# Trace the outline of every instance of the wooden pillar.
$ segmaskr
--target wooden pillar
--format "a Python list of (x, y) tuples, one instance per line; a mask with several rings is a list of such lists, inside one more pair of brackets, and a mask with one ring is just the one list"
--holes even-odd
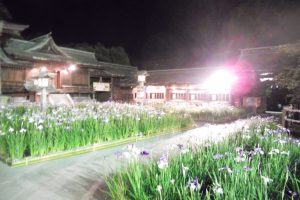
[(2, 70), (1, 61), (0, 64), (0, 95), (2, 95)]
[(287, 126), (286, 122), (285, 118), (286, 119), (287, 114), (287, 110), (284, 108), (283, 107), (282, 114), (282, 126), (286, 128), (288, 128), (285, 126)]
[(111, 77), (111, 99), (113, 102), (114, 98), (114, 79), (115, 78)]
[[(0, 19), (0, 48), (2, 48), (2, 38), (3, 40), (2, 36), (1, 38), (3, 29), (4, 25), (4, 22), (1, 20)], [(1, 61), (0, 64), (0, 95), (2, 95), (2, 70)]]
[(60, 71), (57, 71), (57, 75), (56, 80), (57, 80), (56, 85), (57, 83), (57, 88), (60, 89), (61, 87), (61, 78)]

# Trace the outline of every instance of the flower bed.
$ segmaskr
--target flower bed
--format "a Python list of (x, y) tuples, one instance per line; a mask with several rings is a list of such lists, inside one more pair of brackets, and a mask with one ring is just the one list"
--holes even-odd
[(178, 112), (191, 115), (191, 116), (195, 121), (199, 121), (215, 123), (222, 123), (232, 121), (240, 118), (244, 118), (250, 115), (251, 111), (245, 109), (233, 107), (234, 106), (219, 104), (208, 104), (204, 105), (186, 104), (182, 103), (178, 104), (170, 103), (163, 106), (164, 111), (165, 110)]
[[(299, 199), (300, 183), (300, 147), (300, 140), (290, 138), (287, 130), (279, 127), (272, 122), (261, 120), (259, 123), (253, 124), (248, 128), (239, 133), (235, 134), (224, 141), (219, 143), (208, 143), (205, 145), (191, 147), (184, 150), (182, 145), (178, 144), (178, 155), (172, 156), (164, 155), (159, 159), (146, 160), (146, 163), (142, 162), (133, 162), (126, 168), (107, 178), (107, 183), (109, 190), (109, 194), (112, 199), (226, 199)], [(140, 153), (143, 158), (145, 153)]]
[(145, 135), (145, 136), (176, 129), (179, 130), (191, 126), (193, 120), (188, 116), (183, 116), (177, 113), (168, 113), (161, 110), (150, 107), (143, 107), (134, 105), (113, 103), (103, 103), (101, 104), (82, 104), (72, 108), (64, 107), (51, 107), (47, 109), (46, 113), (42, 113), (36, 106), (28, 107), (2, 108), (0, 115), (0, 154), (3, 160), (13, 160), (46, 155), (52, 153), (71, 150), (86, 146), (108, 141), (114, 141), (122, 139), (131, 138), (140, 135)]

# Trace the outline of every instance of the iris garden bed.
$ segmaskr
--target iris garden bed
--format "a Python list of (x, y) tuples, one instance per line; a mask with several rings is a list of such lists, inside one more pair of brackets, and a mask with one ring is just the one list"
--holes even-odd
[[(192, 146), (188, 149), (183, 149), (182, 145), (178, 144), (178, 154), (174, 156), (162, 155), (162, 158), (151, 158), (151, 154), (141, 153), (142, 160), (136, 160), (130, 164), (127, 168), (123, 169), (107, 178), (107, 184), (109, 189), (108, 193), (112, 199), (225, 199), (299, 199), (300, 185), (300, 140), (290, 138), (287, 130), (278, 126), (271, 121), (261, 120), (240, 132), (235, 134), (224, 141), (219, 143), (210, 142), (205, 145), (196, 146)], [(149, 157), (145, 160), (145, 155)]]
[[(0, 159), (11, 166), (19, 166), (89, 152), (99, 149), (108, 148), (135, 141), (138, 139), (144, 139), (153, 136), (184, 130), (193, 126), (193, 116), (196, 120), (200, 119), (190, 111), (194, 110), (194, 106), (186, 107), (171, 106), (169, 105), (161, 107), (124, 104), (109, 102), (111, 103), (104, 103), (79, 104), (74, 107), (49, 107), (45, 113), (41, 113), (38, 107), (33, 105), (28, 107), (16, 107), (2, 108), (0, 114)], [(214, 116), (220, 119), (230, 116), (236, 116), (236, 110), (231, 107), (224, 107), (221, 111), (213, 110), (209, 110), (204, 107), (198, 108), (196, 113), (210, 116)], [(227, 114), (219, 114), (223, 112)]]
[(1, 129), (0, 136), (0, 151), (1, 159), (10, 164), (17, 163), (28, 163), (28, 161), (36, 162), (40, 156), (40, 160), (44, 160), (66, 156), (94, 150), (96, 145), (98, 149), (106, 146), (110, 147), (114, 145), (118, 145), (136, 140), (138, 136), (149, 136), (170, 131), (179, 130), (192, 126), (192, 119), (188, 116), (183, 116), (177, 113), (166, 113), (161, 110), (150, 107), (143, 107), (135, 105), (112, 103), (103, 103), (101, 104), (82, 104), (72, 108), (64, 107), (49, 107), (45, 113), (41, 113), (37, 106), (28, 107), (2, 108), (0, 116)]
[[(73, 156), (85, 153), (93, 152), (98, 150), (111, 148), (122, 145), (135, 142), (142, 140), (149, 139), (153, 137), (161, 136), (165, 135), (176, 134), (178, 133), (179, 129), (172, 129), (174, 130), (169, 130), (165, 132), (161, 132), (157, 134), (146, 135), (146, 136), (142, 135), (131, 137), (130, 138), (113, 141), (102, 142), (94, 144), (76, 148), (69, 150), (54, 152), (45, 155), (37, 156), (29, 156), (24, 158), (18, 159), (14, 159), (6, 158), (2, 156), (0, 156), (0, 160), (5, 163), (12, 167), (19, 167), (28, 165), (35, 164), (51, 160), (63, 158), (71, 156)], [(181, 127), (180, 131), (184, 131), (186, 129), (182, 128)], [(189, 129), (189, 127), (186, 128)]]
[(188, 104), (181, 103), (176, 105), (171, 103), (172, 104), (167, 104), (163, 106), (163, 109), (169, 111), (173, 111), (185, 114), (189, 114), (196, 121), (200, 121), (210, 123), (223, 123), (228, 122), (242, 118), (246, 118), (254, 113), (250, 110), (242, 108), (237, 108), (232, 106), (220, 104), (208, 104), (204, 105)]

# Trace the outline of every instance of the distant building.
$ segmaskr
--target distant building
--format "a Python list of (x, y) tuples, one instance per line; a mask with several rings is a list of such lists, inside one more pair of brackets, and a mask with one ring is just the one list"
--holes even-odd
[[(254, 107), (264, 106), (266, 98), (266, 90), (265, 85), (266, 81), (272, 81), (274, 76), (281, 70), (278, 64), (281, 54), (290, 51), (300, 51), (300, 42), (296, 43), (268, 47), (264, 47), (241, 49), (241, 53), (238, 61), (235, 66), (230, 66), (234, 69), (239, 80), (234, 84), (231, 90), (211, 90), (210, 85), (204, 84), (216, 70), (220, 69), (215, 67), (195, 68), (169, 69), (157, 70), (149, 70), (145, 86), (143, 87), (138, 86), (133, 89), (133, 94), (135, 102), (179, 102), (202, 103), (224, 103), (233, 104), (237, 106)], [(279, 86), (274, 85), (275, 88)]]
[(232, 100), (231, 88), (219, 88), (213, 87), (212, 88), (213, 84), (207, 84), (207, 82), (216, 71), (222, 70), (220, 68), (212, 67), (208, 68), (193, 68), (177, 69), (155, 70), (151, 70), (147, 71), (148, 75), (146, 79), (146, 83), (144, 87), (138, 86), (133, 89), (134, 102), (148, 102), (152, 103), (163, 102), (186, 102), (199, 104), (214, 103), (230, 104)]
[(109, 100), (127, 100), (132, 98), (131, 87), (136, 85), (136, 76), (137, 68), (134, 67), (96, 61), (95, 53), (58, 46), (51, 36), (51, 33), (29, 40), (25, 40), (20, 37), (20, 33), (29, 26), (14, 24), (2, 21), (0, 25), (0, 37), (1, 41), (0, 54), (1, 80), (1, 93), (13, 97), (23, 97), (31, 101), (36, 101), (36, 93), (28, 90), (25, 86), (39, 73), (41, 69), (47, 68), (48, 72), (54, 75), (52, 82), (54, 90), (51, 93), (67, 93), (76, 98), (94, 97), (98, 100), (102, 101)]

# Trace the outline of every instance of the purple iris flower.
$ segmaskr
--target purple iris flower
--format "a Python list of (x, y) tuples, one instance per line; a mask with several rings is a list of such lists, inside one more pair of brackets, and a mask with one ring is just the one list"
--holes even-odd
[(247, 171), (251, 171), (252, 169), (252, 168), (247, 166), (243, 168), (245, 169), (243, 170)]
[(288, 191), (291, 196), (294, 197), (298, 195), (297, 192), (291, 191), (292, 190)]
[(140, 154), (143, 156), (148, 156), (150, 153), (148, 151), (144, 150), (143, 151), (142, 150)]
[(254, 148), (254, 152), (262, 154), (264, 154), (264, 153), (262, 149), (263, 148), (257, 147), (259, 148)]
[(114, 154), (118, 157), (122, 156), (122, 153), (119, 151), (115, 152)]
[(193, 191), (195, 190), (196, 191), (200, 189), (201, 188), (201, 184), (200, 186), (197, 176), (194, 180), (189, 181), (186, 187), (186, 189), (189, 189)]
[(183, 148), (183, 144), (177, 144), (178, 148), (181, 150)]
[(222, 154), (217, 154), (213, 156), (214, 159), (218, 160), (224, 157)]

